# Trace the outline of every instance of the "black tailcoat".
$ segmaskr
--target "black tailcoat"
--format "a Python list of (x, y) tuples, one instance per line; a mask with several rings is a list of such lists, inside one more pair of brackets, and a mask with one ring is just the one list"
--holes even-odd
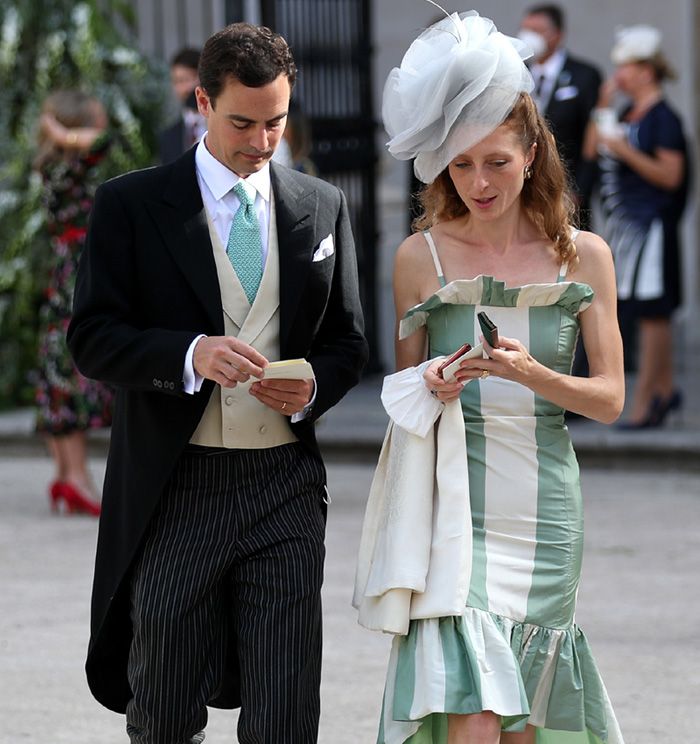
[(554, 135), (560, 152), (569, 170), (576, 190), (585, 206), (589, 201), (595, 178), (595, 163), (585, 163), (581, 155), (584, 137), (590, 115), (597, 102), (601, 80), (601, 76), (597, 69), (588, 63), (573, 58), (567, 53), (564, 63), (544, 112), (545, 117)]
[[(129, 572), (165, 485), (203, 413), (215, 383), (206, 380), (200, 393), (189, 395), (182, 391), (183, 366), (187, 349), (197, 334), (224, 335), (223, 314), (218, 279), (203, 204), (197, 181), (193, 148), (172, 164), (127, 174), (103, 184), (96, 194), (87, 241), (77, 277), (73, 319), (68, 332), (69, 348), (84, 375), (111, 384), (117, 390), (99, 533), (92, 603), (91, 638), (86, 668), (92, 693), (107, 707), (122, 713), (131, 695), (125, 672), (131, 635), (129, 612)], [(345, 198), (335, 186), (271, 163), (279, 247), (280, 277), (280, 359), (306, 357), (314, 368), (318, 393), (310, 417), (290, 425), (301, 442), (318, 457), (313, 422), (356, 384), (367, 356), (358, 291), (356, 260)], [(333, 235), (335, 253), (322, 261), (311, 261), (315, 250), (326, 236)], [(227, 684), (217, 703), (228, 706), (237, 704), (236, 685)], [(229, 667), (229, 682), (236, 680), (235, 660)]]

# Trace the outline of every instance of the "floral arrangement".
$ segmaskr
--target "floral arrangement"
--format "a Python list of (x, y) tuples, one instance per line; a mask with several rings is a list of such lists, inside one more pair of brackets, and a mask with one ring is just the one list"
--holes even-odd
[(37, 310), (46, 281), (48, 242), (41, 205), (41, 178), (32, 170), (39, 114), (43, 101), (50, 92), (60, 88), (80, 88), (97, 96), (107, 108), (114, 137), (104, 166), (104, 178), (153, 163), (157, 134), (162, 124), (168, 90), (166, 65), (148, 59), (135, 49), (134, 36), (135, 17), (132, 4), (121, 0), (82, 0), (13, 0), (0, 4), (0, 237), (0, 408), (30, 403), (33, 397), (27, 374), (36, 361)]

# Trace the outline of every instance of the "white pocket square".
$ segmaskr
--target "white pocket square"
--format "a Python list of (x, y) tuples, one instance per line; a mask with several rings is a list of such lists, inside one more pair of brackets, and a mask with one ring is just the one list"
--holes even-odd
[(332, 234), (330, 234), (320, 242), (318, 249), (314, 253), (312, 259), (313, 262), (321, 261), (332, 255), (334, 252), (334, 243)]
[(569, 100), (579, 95), (579, 90), (576, 86), (570, 85), (569, 86), (563, 87), (556, 90), (554, 96), (556, 100), (560, 101), (564, 101)]

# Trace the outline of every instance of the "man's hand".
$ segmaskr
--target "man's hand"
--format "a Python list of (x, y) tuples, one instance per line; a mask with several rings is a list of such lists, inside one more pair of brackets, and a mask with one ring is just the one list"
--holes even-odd
[(250, 393), (263, 404), (285, 415), (291, 416), (302, 411), (312, 398), (315, 384), (314, 380), (309, 379), (303, 380), (296, 380), (272, 379), (254, 383), (250, 389)]
[(233, 388), (240, 382), (245, 382), (252, 376), (260, 378), (268, 362), (266, 358), (249, 345), (231, 336), (212, 336), (202, 338), (197, 342), (193, 354), (193, 364), (195, 372), (206, 379), (210, 379), (227, 388)]

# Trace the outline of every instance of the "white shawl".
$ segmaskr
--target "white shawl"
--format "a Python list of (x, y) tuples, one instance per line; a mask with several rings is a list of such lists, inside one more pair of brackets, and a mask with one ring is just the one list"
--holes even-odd
[(386, 434), (372, 484), (364, 518), (356, 575), (353, 604), (359, 611), (359, 623), (367, 628), (402, 635), (407, 633), (410, 619), (460, 615), (465, 607), (471, 575), (472, 535), (465, 428), (459, 399), (444, 405), (429, 394), (421, 375), (431, 361), (385, 377), (381, 399), (391, 419)]

